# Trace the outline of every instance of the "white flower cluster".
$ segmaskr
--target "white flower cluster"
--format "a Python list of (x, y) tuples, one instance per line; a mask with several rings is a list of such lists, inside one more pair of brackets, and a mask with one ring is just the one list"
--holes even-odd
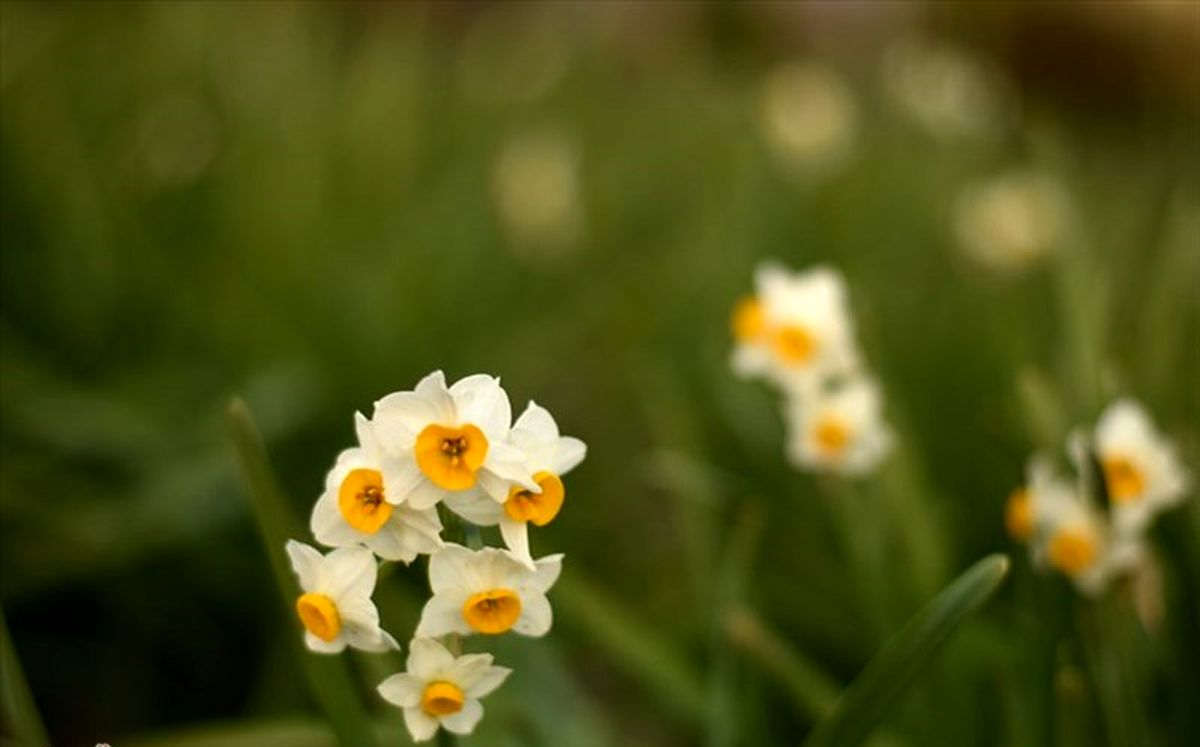
[[(1111, 581), (1135, 569), (1143, 557), (1146, 531), (1157, 514), (1179, 503), (1189, 491), (1190, 477), (1178, 459), (1173, 445), (1158, 432), (1145, 410), (1133, 400), (1121, 399), (1111, 404), (1101, 416), (1091, 437), (1079, 432), (1072, 434), (1067, 447), (1080, 475), (1074, 482), (1057, 474), (1047, 458), (1036, 456), (1030, 460), (1026, 485), (1014, 491), (1006, 502), (1005, 524), (1012, 538), (1029, 544), (1034, 564), (1042, 568), (1047, 566), (1069, 577), (1082, 594), (1094, 595), (1106, 589)], [(1102, 496), (1107, 505), (1098, 505), (1093, 496)]]
[[(456, 655), (457, 636), (502, 634), (510, 630), (535, 638), (547, 634), (553, 618), (546, 594), (561, 572), (562, 554), (533, 559), (529, 550), (528, 525), (542, 526), (555, 519), (566, 495), (561, 477), (581, 462), (587, 449), (581, 440), (561, 436), (551, 414), (532, 401), (514, 424), (509, 399), (496, 377), (475, 374), (448, 386), (440, 370), (422, 379), (413, 390), (393, 393), (376, 402), (372, 419), (356, 414), (357, 446), (340, 453), (313, 510), (310, 527), (318, 543), (335, 549), (326, 555), (300, 542), (288, 541), (287, 550), (303, 591), (295, 604), (310, 650), (336, 654), (348, 646), (369, 652), (398, 649), (397, 641), (382, 629), (372, 598), (377, 578), (377, 560), (410, 563), (419, 555), (429, 555), (430, 597), (409, 648), (407, 671), (387, 678), (378, 688), (382, 697), (403, 709), (406, 724), (414, 740), (429, 740), (441, 727), (458, 734), (470, 734), (484, 713), (479, 699), (499, 687), (511, 670), (493, 665), (491, 654)], [(472, 549), (443, 541), (439, 506), (480, 527), (497, 525), (507, 548)]]
[(740, 300), (731, 318), (735, 343), (732, 368), (741, 376), (763, 378), (776, 385), (784, 395), (784, 413), (788, 428), (787, 454), (794, 464), (803, 469), (858, 475), (872, 471), (889, 452), (892, 436), (882, 417), (882, 403), (878, 385), (861, 364), (841, 274), (822, 265), (798, 274), (769, 261), (756, 269), (756, 295)]

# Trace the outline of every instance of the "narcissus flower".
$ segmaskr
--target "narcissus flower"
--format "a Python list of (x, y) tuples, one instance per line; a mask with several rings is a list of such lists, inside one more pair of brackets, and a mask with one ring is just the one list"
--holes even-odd
[(537, 491), (518, 484), (510, 486), (506, 501), (500, 505), (485, 495), (465, 493), (453, 496), (447, 500), (447, 506), (471, 522), (484, 526), (498, 525), (505, 543), (515, 556), (532, 569), (533, 564), (528, 541), (528, 525), (545, 526), (556, 517), (563, 503), (566, 491), (561, 477), (579, 464), (586, 456), (586, 445), (579, 439), (562, 436), (552, 415), (534, 402), (530, 403), (514, 425), (510, 435), (510, 443), (526, 454), (526, 464), (538, 486)]
[(856, 358), (853, 336), (853, 326), (846, 308), (844, 283), (839, 273), (824, 265), (798, 274), (772, 263), (763, 263), (756, 271), (756, 295), (739, 302), (734, 311), (732, 325), (736, 344), (733, 359), (734, 370), (745, 376), (764, 376), (787, 387), (796, 379), (810, 378), (821, 373), (843, 371), (852, 367)]
[(861, 376), (847, 380), (831, 391), (820, 389), (793, 393), (791, 402), (787, 405), (789, 432), (787, 447), (789, 458), (799, 467), (852, 475), (861, 475), (874, 469), (890, 450), (891, 434), (882, 417), (879, 390), (872, 380)]
[(510, 669), (492, 665), (493, 657), (489, 654), (470, 654), (457, 657), (433, 638), (417, 637), (410, 644), (406, 672), (390, 676), (379, 685), (378, 691), (384, 699), (402, 708), (406, 725), (414, 741), (421, 742), (432, 738), (440, 727), (459, 735), (470, 734), (483, 715), (483, 707), (479, 699), (491, 693), (503, 683), (510, 673)]
[(1103, 591), (1114, 578), (1126, 573), (1135, 566), (1141, 555), (1142, 549), (1138, 540), (1112, 535), (1102, 514), (1078, 495), (1074, 500), (1055, 502), (1046, 518), (1046, 528), (1035, 546), (1035, 561), (1046, 565), (1067, 576), (1083, 594), (1094, 595)]
[(539, 488), (524, 464), (524, 454), (507, 442), (511, 421), (511, 406), (498, 378), (480, 374), (466, 377), (448, 388), (442, 371), (436, 371), (420, 381), (414, 390), (390, 394), (376, 403), (372, 423), (391, 463), (386, 501), (396, 504), (407, 502), (415, 510), (428, 509), (450, 494), (478, 487), (499, 503), (506, 502), (510, 485), (516, 483), (532, 490)]
[(1190, 476), (1180, 463), (1171, 443), (1156, 430), (1148, 414), (1137, 402), (1127, 399), (1121, 399), (1111, 404), (1100, 417), (1095, 431), (1094, 446), (1101, 468), (1114, 521), (1119, 532), (1141, 531), (1157, 513), (1176, 504), (1183, 499), (1189, 487)]
[(377, 652), (400, 647), (392, 637), (380, 628), (378, 612), (371, 598), (376, 583), (376, 562), (371, 552), (364, 548), (340, 548), (323, 557), (315, 548), (289, 539), (286, 549), (303, 592), (296, 602), (296, 612), (306, 630), (305, 641), (310, 650), (323, 653), (338, 653), (348, 645), (361, 650)]
[(967, 189), (957, 202), (954, 217), (954, 229), (960, 244), (967, 255), (985, 268), (999, 272), (1017, 271), (1033, 264), (1056, 249), (1066, 229), (1068, 211), (1065, 190), (1048, 174), (1033, 172), (1014, 172)]
[(325, 546), (344, 547), (364, 545), (381, 558), (409, 563), (418, 555), (436, 552), (442, 545), (440, 534), (442, 527), (435, 508), (418, 510), (402, 502), (398, 504), (388, 500), (394, 481), (384, 451), (367, 419), (356, 413), (356, 429), (360, 446), (343, 451), (327, 476), (325, 490), (315, 505), (311, 518), (311, 528), (317, 541)]
[(857, 114), (855, 102), (846, 83), (834, 69), (815, 63), (791, 62), (771, 70), (763, 84), (760, 111), (761, 129), (767, 143), (777, 157), (787, 166), (798, 169), (818, 168), (842, 160), (848, 153), (855, 137)]
[(494, 635), (511, 631), (538, 638), (550, 630), (552, 613), (546, 593), (558, 578), (563, 556), (558, 554), (538, 559), (532, 571), (508, 551), (492, 548), (473, 551), (456, 544), (447, 544), (445, 548), (431, 557), (429, 568), (430, 584), (433, 595), (424, 608), (416, 632), (420, 636), (439, 636), (452, 633), (466, 635), (477, 633)]

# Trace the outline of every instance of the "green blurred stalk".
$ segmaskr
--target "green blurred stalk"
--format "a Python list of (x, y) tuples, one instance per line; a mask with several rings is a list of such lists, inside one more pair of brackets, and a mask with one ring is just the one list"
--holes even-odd
[(833, 711), (817, 725), (805, 743), (806, 747), (840, 747), (861, 744), (876, 726), (883, 721), (902, 699), (911, 683), (929, 666), (934, 656), (962, 621), (991, 597), (1008, 573), (1010, 562), (1006, 556), (996, 554), (983, 559), (962, 574), (913, 617), (882, 649), (843, 693)]
[(727, 641), (751, 658), (789, 692), (798, 710), (807, 717), (814, 719), (825, 715), (832, 709), (838, 698), (837, 684), (766, 625), (754, 611), (742, 606), (728, 610), (723, 625)]
[[(292, 620), (294, 603), (301, 592), (286, 556), (285, 545), (288, 539), (300, 536), (299, 529), (275, 478), (262, 439), (244, 402), (235, 398), (229, 408), (229, 426), (242, 477), (256, 517), (259, 531), (276, 583), (287, 619)], [(296, 641), (295, 647), (311, 691), (325, 712), (338, 739), (342, 744), (369, 747), (377, 744), (366, 713), (343, 658), (309, 652), (302, 644), (302, 638), (296, 630), (288, 630)]]
[(2, 702), (4, 723), (19, 744), (41, 747), (49, 744), (46, 730), (35, 703), (16, 653), (3, 612), (0, 609), (0, 686), (0, 702)]

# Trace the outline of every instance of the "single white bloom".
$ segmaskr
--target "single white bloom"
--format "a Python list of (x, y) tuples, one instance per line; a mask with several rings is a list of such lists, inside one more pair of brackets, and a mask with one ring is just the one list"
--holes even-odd
[(785, 165), (795, 168), (828, 166), (845, 158), (854, 140), (857, 122), (857, 114), (855, 102), (846, 83), (836, 71), (820, 64), (793, 62), (779, 66), (768, 73), (762, 89), (760, 111), (761, 127), (765, 140), (773, 152)]
[(384, 477), (387, 488), (386, 500), (392, 504), (406, 503), (417, 511), (431, 508), (448, 495), (478, 487), (499, 503), (506, 501), (510, 484), (516, 483), (532, 490), (538, 488), (524, 463), (524, 453), (507, 442), (512, 419), (509, 399), (497, 378), (481, 374), (466, 377), (447, 388), (443, 373), (437, 370), (420, 381), (414, 390), (389, 394), (376, 403), (372, 421), (375, 433), (387, 454)]
[(385, 479), (387, 458), (368, 420), (356, 412), (355, 421), (359, 446), (342, 452), (327, 477), (324, 491), (314, 506), (310, 523), (312, 532), (319, 543), (333, 547), (348, 547), (364, 545), (381, 558), (408, 563), (418, 555), (436, 552), (442, 545), (440, 534), (442, 526), (435, 507), (418, 510), (403, 502), (397, 505), (387, 500), (391, 486)]
[(956, 202), (954, 216), (954, 231), (965, 253), (984, 268), (999, 272), (1012, 272), (1028, 267), (1055, 250), (1065, 233), (1068, 217), (1067, 197), (1061, 185), (1047, 173), (1019, 171), (1006, 174), (987, 182), (967, 188)]
[(1117, 536), (1112, 533), (1103, 515), (1077, 494), (1072, 500), (1058, 501), (1051, 506), (1043, 529), (1034, 547), (1035, 564), (1048, 566), (1067, 576), (1081, 593), (1092, 596), (1104, 591), (1114, 579), (1130, 571), (1140, 560), (1143, 551), (1139, 539)]
[(405, 723), (414, 741), (421, 742), (432, 738), (440, 726), (457, 735), (471, 734), (484, 713), (480, 699), (497, 689), (510, 674), (511, 669), (492, 665), (493, 657), (489, 654), (470, 654), (457, 657), (433, 638), (418, 637), (411, 640), (405, 672), (390, 676), (378, 686), (378, 691), (384, 699), (403, 709)]
[(380, 628), (378, 612), (371, 598), (376, 583), (376, 560), (369, 550), (358, 547), (337, 549), (324, 556), (312, 547), (289, 539), (286, 549), (303, 592), (296, 602), (297, 613), (306, 630), (305, 641), (310, 650), (323, 653), (338, 653), (348, 645), (361, 650), (376, 652), (399, 648), (396, 641)]
[(755, 273), (756, 296), (740, 301), (733, 314), (733, 329), (736, 345), (733, 356), (733, 365), (736, 372), (745, 376), (763, 376), (785, 386), (831, 372), (844, 372), (853, 368), (857, 360), (852, 322), (847, 310), (844, 281), (838, 272), (826, 266), (819, 266), (801, 273), (794, 273), (775, 263), (766, 262), (759, 265)]
[(789, 457), (797, 467), (859, 476), (874, 470), (890, 450), (892, 436), (882, 417), (882, 405), (878, 387), (873, 380), (859, 375), (844, 382), (832, 391), (826, 391), (823, 386), (792, 391), (786, 410), (789, 432), (787, 448)]
[(527, 466), (538, 486), (538, 490), (531, 490), (519, 484), (510, 486), (506, 502), (499, 504), (479, 492), (457, 494), (447, 499), (447, 506), (470, 522), (483, 526), (498, 525), (505, 544), (513, 554), (530, 568), (534, 567), (528, 540), (528, 523), (543, 527), (553, 520), (561, 508), (565, 495), (565, 488), (561, 478), (583, 460), (586, 454), (586, 445), (577, 438), (561, 436), (552, 414), (534, 402), (530, 402), (513, 427), (508, 441), (525, 454)]
[(474, 552), (457, 544), (447, 544), (445, 548), (430, 558), (429, 573), (433, 595), (424, 607), (416, 632), (417, 636), (439, 636), (453, 633), (468, 635), (473, 633), (500, 634), (511, 630), (527, 636), (540, 637), (549, 631), (552, 621), (552, 612), (546, 593), (560, 575), (563, 555), (558, 554), (538, 559), (532, 571), (508, 551), (495, 548), (484, 548)]
[(1094, 439), (1096, 455), (1100, 463), (1115, 525), (1121, 533), (1138, 532), (1144, 529), (1156, 514), (1179, 503), (1189, 491), (1190, 476), (1180, 462), (1173, 446), (1156, 428), (1144, 408), (1132, 399), (1120, 399), (1110, 405), (1102, 414), (1097, 424)]

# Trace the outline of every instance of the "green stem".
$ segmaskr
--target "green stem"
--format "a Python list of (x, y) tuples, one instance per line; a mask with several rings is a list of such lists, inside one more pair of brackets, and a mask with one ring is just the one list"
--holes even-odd
[[(240, 471), (256, 517), (259, 531), (290, 626), (295, 601), (301, 592), (287, 560), (285, 545), (288, 539), (298, 536), (297, 523), (278, 485), (261, 437), (245, 404), (236, 398), (229, 407), (230, 434), (237, 454)], [(327, 715), (334, 732), (342, 744), (371, 747), (377, 744), (365, 709), (358, 696), (344, 658), (308, 652), (297, 629), (294, 634), (295, 647), (311, 691)]]

